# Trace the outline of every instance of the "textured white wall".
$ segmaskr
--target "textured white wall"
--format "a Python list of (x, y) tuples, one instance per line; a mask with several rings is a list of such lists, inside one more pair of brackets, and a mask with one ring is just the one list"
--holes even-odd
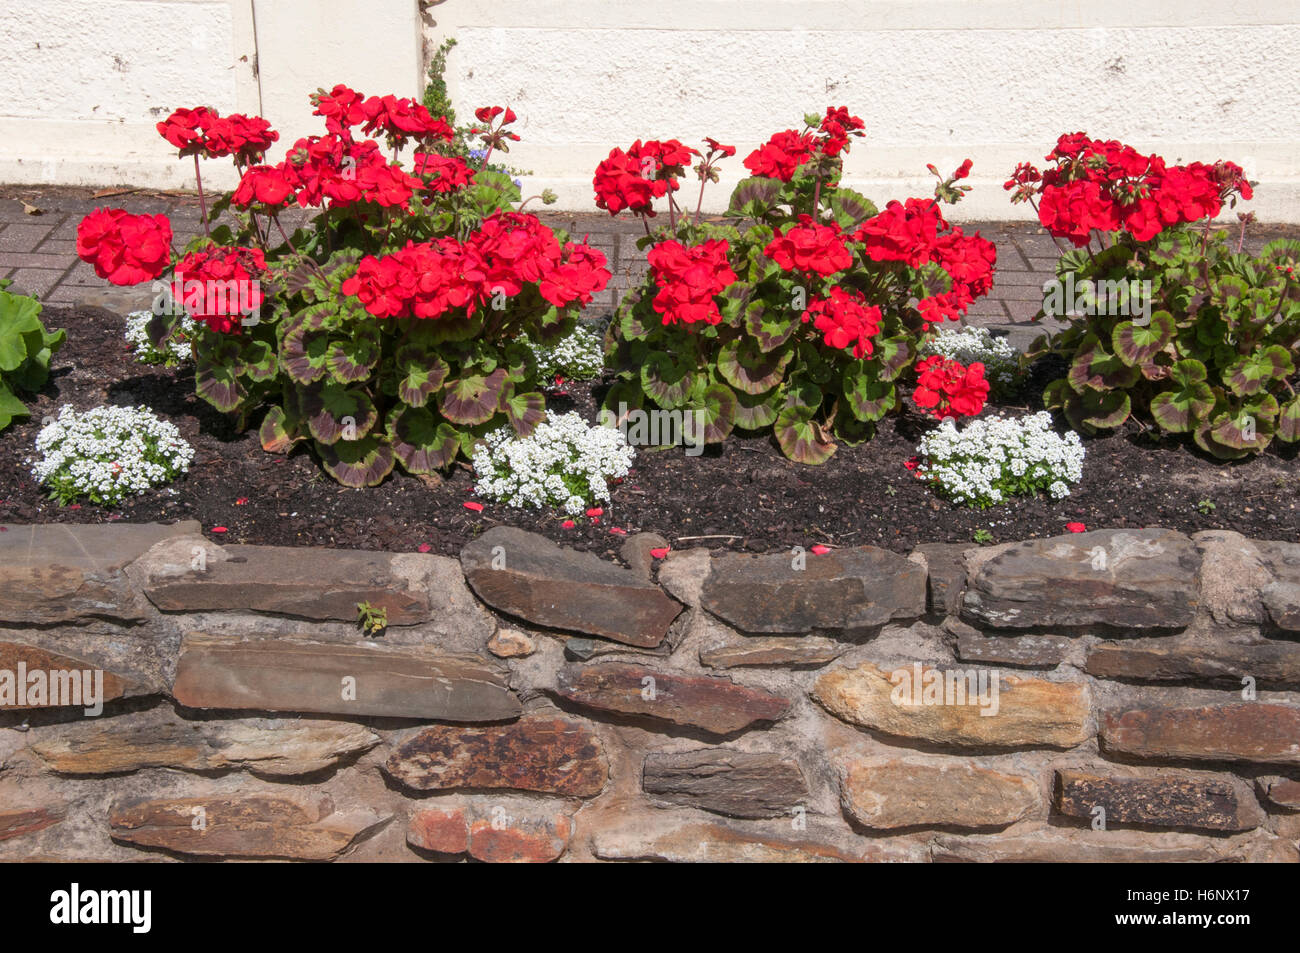
[(564, 208), (593, 208), (590, 181), (595, 166), (614, 145), (625, 147), (637, 138), (676, 137), (692, 145), (708, 134), (740, 147), (706, 205), (718, 209), (744, 170), (739, 161), (772, 132), (798, 124), (803, 113), (842, 103), (867, 120), (868, 138), (856, 142), (847, 165), (847, 182), (881, 199), (930, 193), (926, 162), (951, 170), (966, 156), (974, 158), (973, 191), (959, 209), (962, 217), (1024, 217), (1026, 208), (1011, 206), (1000, 186), (1018, 160), (1040, 160), (1060, 133), (1081, 129), (1181, 160), (1232, 158), (1264, 183), (1253, 206), (1267, 220), (1300, 221), (1300, 6), (1293, 2), (1153, 2), (1149, 0), (1046, 2), (1002, 0), (657, 0), (653, 3), (600, 0), (444, 0), (427, 8), (426, 30), (430, 48), (447, 35), (458, 39), (447, 70), (453, 99), (466, 114), (475, 104), (509, 104), (520, 114), (523, 140), (512, 154), (513, 163), (536, 173), (529, 185), (556, 188)]

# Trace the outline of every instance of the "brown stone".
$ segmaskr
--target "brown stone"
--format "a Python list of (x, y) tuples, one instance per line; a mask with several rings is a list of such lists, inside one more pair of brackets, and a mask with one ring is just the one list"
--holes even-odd
[(1275, 541), (1263, 541), (1255, 543), (1261, 559), (1274, 578), (1261, 588), (1259, 595), (1264, 613), (1271, 628), (1290, 634), (1300, 633), (1300, 544)]
[(1191, 535), (1202, 557), (1200, 580), (1200, 603), (1215, 622), (1223, 626), (1258, 625), (1265, 620), (1259, 591), (1273, 581), (1273, 576), (1256, 543), (1236, 532), (1225, 530), (1209, 530)]
[(1070, 639), (1064, 636), (1032, 634), (986, 637), (977, 630), (954, 618), (949, 618), (943, 628), (957, 638), (956, 655), (962, 661), (1032, 668), (1052, 668), (1064, 661), (1070, 646)]
[(167, 711), (156, 711), (120, 718), (108, 723), (88, 722), (59, 727), (57, 735), (32, 743), (32, 748), (53, 771), (63, 774), (98, 775), (122, 773), (157, 767), (196, 771), (243, 769), (268, 777), (296, 777), (329, 768), (378, 744), (380, 736), (359, 725), (321, 721), (186, 721)]
[[(98, 664), (19, 643), (0, 641), (0, 710), (66, 707), (92, 708), (97, 706), (87, 703), (86, 688), (101, 703), (132, 695), (149, 693), (148, 687), (125, 675), (105, 670)], [(33, 673), (41, 673), (42, 693), (39, 697), (32, 693), (33, 683), (30, 678)], [(25, 685), (20, 705), (18, 691), (21, 684)], [(51, 706), (56, 694), (60, 704)], [(102, 672), (102, 684), (98, 681), (97, 672)]]
[(704, 647), (699, 650), (700, 665), (717, 669), (766, 666), (792, 667), (818, 667), (835, 660), (849, 648), (849, 644), (814, 636), (799, 637), (749, 637), (744, 642)]
[(535, 651), (535, 643), (529, 636), (517, 630), (508, 628), (498, 628), (487, 644), (488, 650), (494, 655), (500, 658), (517, 658), (529, 656)]
[(556, 814), (535, 817), (509, 818), (503, 823), (488, 817), (480, 818), (471, 822), (469, 830), (469, 854), (476, 860), (491, 863), (548, 863), (557, 860), (566, 851), (572, 832), (572, 821), (567, 815)]
[(642, 775), (643, 790), (659, 800), (739, 818), (789, 817), (793, 808), (804, 803), (808, 797), (807, 783), (797, 762), (770, 752), (744, 752), (718, 748), (682, 752), (652, 753), (646, 757)]
[(652, 579), (655, 559), (651, 551), (657, 549), (669, 549), (669, 543), (663, 536), (652, 532), (641, 532), (629, 536), (623, 543), (619, 550), (620, 556), (629, 569), (646, 579)]
[(542, 536), (509, 527), (495, 527), (464, 546), (460, 558), (465, 577), (476, 594), (491, 607), (536, 625), (593, 635), (640, 647), (654, 647), (663, 641), (669, 627), (683, 607), (635, 571), (613, 565), (592, 554), (561, 548)]
[(910, 758), (850, 762), (844, 769), (841, 790), (842, 805), (852, 818), (866, 827), (879, 830), (918, 827), (1001, 828), (1016, 822), (1036, 811), (1042, 802), (1034, 779), (988, 769), (957, 759), (929, 761)]
[(775, 721), (786, 714), (790, 704), (787, 699), (765, 691), (740, 686), (723, 677), (677, 675), (630, 664), (601, 663), (583, 667), (567, 666), (557, 674), (556, 695), (573, 704), (598, 711), (635, 716), (696, 728), (717, 735), (727, 735), (744, 730), (759, 722)]
[(1300, 764), (1300, 707), (1286, 705), (1250, 702), (1238, 704), (1192, 708), (1158, 707), (1105, 713), (1100, 732), (1104, 751), (1151, 759), (1245, 762), (1267, 764)]
[(1166, 629), (1187, 627), (1194, 619), (1198, 603), (1199, 553), (1188, 536), (1164, 529), (1100, 530), (970, 550), (966, 557), (968, 576), (961, 617), (978, 626), (1015, 629), (1042, 627), (1074, 629), (1102, 625), (1125, 629)]
[(1055, 773), (1054, 807), (1061, 814), (1092, 821), (1097, 808), (1103, 808), (1106, 826), (1125, 824), (1235, 832), (1253, 829), (1263, 822), (1263, 814), (1245, 782), (1230, 776), (1209, 776), (1180, 772), (1164, 772), (1146, 775), (1100, 774), (1063, 768)]
[(966, 544), (929, 543), (918, 545), (913, 555), (919, 554), (924, 557), (927, 569), (927, 609), (934, 616), (955, 616), (960, 610), (962, 596), (966, 581), (966, 572), (964, 557), (966, 550), (972, 548)]
[(892, 620), (914, 619), (926, 614), (926, 572), (923, 565), (877, 547), (867, 546), (817, 555), (806, 552), (797, 558), (789, 552), (762, 556), (729, 554), (713, 559), (711, 572), (703, 587), (701, 605), (713, 614), (743, 632), (763, 634), (870, 631)]
[(189, 521), (170, 525), (146, 523), (2, 525), (0, 535), (0, 622), (11, 624), (49, 624), (103, 619), (136, 624), (146, 619), (145, 607), (134, 597), (123, 569), (155, 544), (168, 538), (199, 533), (199, 523)]
[(1085, 668), (1088, 673), (1098, 677), (1142, 681), (1195, 682), (1241, 686), (1244, 675), (1255, 678), (1258, 688), (1283, 690), (1300, 688), (1300, 643), (1276, 640), (1245, 643), (1200, 639), (1194, 640), (1150, 639), (1099, 643), (1089, 650)]
[(384, 771), (405, 786), (418, 790), (480, 789), (510, 789), (586, 798), (600, 794), (608, 776), (608, 763), (598, 736), (585, 725), (560, 718), (534, 714), (507, 725), (477, 727), (429, 726), (401, 742), (385, 763)]
[[(1072, 747), (1092, 737), (1089, 729), (1090, 701), (1085, 685), (1072, 682), (1054, 682), (989, 672), (985, 695), (968, 692), (964, 704), (925, 704), (924, 685), (932, 679), (932, 667), (913, 664), (889, 672), (865, 661), (854, 668), (833, 669), (817, 678), (812, 695), (831, 713), (849, 722), (895, 737), (918, 739), (938, 744), (983, 747)], [(961, 696), (948, 688), (948, 672), (940, 672), (944, 677), (944, 698), (955, 701)], [(953, 669), (952, 688), (963, 686), (960, 676), (979, 673)], [(996, 714), (984, 716), (981, 711), (993, 711), (992, 677), (997, 676)], [(916, 679), (920, 668), (922, 691), (913, 696), (906, 693)]]
[(62, 821), (66, 815), (64, 805), (45, 805), (36, 807), (5, 810), (0, 811), (0, 842), (40, 831)]
[(880, 859), (872, 847), (863, 846), (853, 850), (812, 837), (795, 837), (737, 829), (726, 825), (709, 823), (683, 823), (666, 820), (662, 821), (638, 821), (623, 827), (597, 831), (591, 839), (591, 852), (601, 860), (650, 861), (681, 863), (838, 863)]
[(451, 855), (467, 853), (469, 846), (469, 827), (465, 809), (456, 808), (451, 810), (432, 809), (418, 810), (409, 819), (407, 833), (407, 843), (413, 847), (438, 853)]
[(429, 620), (432, 616), (429, 592), (414, 583), (420, 569), (439, 557), (317, 548), (240, 545), (222, 547), (198, 569), (186, 564), (180, 572), (173, 567), (148, 573), (142, 584), (147, 597), (160, 611), (195, 612), (222, 610), (259, 611), (318, 621), (357, 622), (359, 604), (365, 602), (385, 611), (388, 625), (411, 625)]
[(1014, 863), (1208, 863), (1224, 859), (1214, 845), (1191, 835), (1169, 834), (1152, 835), (1130, 831), (1059, 832), (1044, 830), (1025, 834), (983, 837), (940, 835), (931, 843), (931, 857), (936, 862)]
[(1256, 779), (1255, 783), (1260, 795), (1276, 806), (1291, 811), (1300, 811), (1300, 782), (1294, 779), (1276, 776), (1263, 776)]
[(296, 795), (271, 795), (203, 796), (154, 800), (140, 799), (114, 803), (109, 814), (113, 839), (139, 847), (158, 848), (185, 855), (298, 860), (332, 860), (346, 850), (359, 836), (383, 823), (387, 819), (368, 811), (336, 812), (330, 797)]
[(498, 721), (516, 717), (522, 709), (502, 674), (478, 656), (441, 654), (421, 646), (393, 647), (364, 643), (350, 645), (285, 639), (251, 640), (191, 634), (183, 640), (172, 694), (181, 705), (196, 708), (310, 712), (463, 721)]

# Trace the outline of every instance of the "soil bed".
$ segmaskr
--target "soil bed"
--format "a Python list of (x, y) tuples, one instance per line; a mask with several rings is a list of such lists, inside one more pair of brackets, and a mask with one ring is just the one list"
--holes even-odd
[[(455, 554), (468, 539), (500, 522), (532, 530), (576, 548), (613, 553), (624, 539), (613, 530), (658, 532), (679, 549), (695, 545), (761, 552), (820, 543), (836, 546), (872, 544), (905, 553), (921, 542), (971, 542), (979, 529), (1002, 541), (1060, 534), (1071, 521), (1093, 528), (1159, 526), (1190, 532), (1221, 527), (1262, 539), (1300, 540), (1300, 468), (1295, 449), (1278, 444), (1254, 460), (1227, 465), (1204, 457), (1180, 440), (1153, 441), (1136, 423), (1105, 437), (1087, 438), (1083, 480), (1065, 500), (1025, 499), (982, 512), (940, 501), (904, 467), (928, 421), (914, 414), (887, 419), (872, 442), (843, 448), (825, 465), (813, 468), (788, 462), (770, 437), (735, 437), (692, 458), (681, 449), (639, 452), (633, 473), (617, 487), (598, 521), (583, 517), (569, 530), (558, 512), (518, 510), (485, 501), (482, 513), (471, 512), (473, 473), (460, 464), (436, 487), (397, 471), (378, 488), (355, 490), (340, 487), (322, 473), (306, 447), (285, 457), (262, 452), (254, 429), (242, 433), (194, 394), (192, 372), (137, 365), (122, 337), (123, 317), (99, 308), (45, 308), (46, 326), (70, 331), (45, 390), (29, 404), (34, 415), (0, 434), (0, 523), (198, 520), (214, 542), (300, 545)], [(41, 420), (66, 403), (82, 410), (103, 403), (146, 406), (175, 423), (197, 451), (190, 473), (173, 485), (127, 501), (115, 511), (94, 506), (60, 507), (32, 480), (29, 461)], [(559, 413), (573, 408), (592, 420), (600, 383), (569, 386), (568, 397), (552, 396), (548, 406)], [(1016, 413), (1030, 410), (1032, 394), (1041, 393), (1042, 373), (1028, 385)]]

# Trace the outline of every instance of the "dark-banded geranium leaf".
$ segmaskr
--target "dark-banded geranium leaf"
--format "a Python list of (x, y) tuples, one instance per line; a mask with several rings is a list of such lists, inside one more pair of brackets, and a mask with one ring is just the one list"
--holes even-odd
[(946, 293), (952, 290), (952, 280), (950, 275), (936, 263), (926, 263), (916, 270), (917, 279), (916, 290), (919, 297), (930, 297)]
[(874, 423), (865, 422), (861, 420), (845, 407), (841, 407), (834, 420), (833, 431), (834, 436), (841, 442), (849, 446), (857, 446), (871, 439), (875, 434), (876, 428)]
[(1131, 320), (1118, 323), (1113, 330), (1111, 338), (1115, 355), (1128, 366), (1137, 366), (1148, 362), (1170, 342), (1176, 330), (1172, 315), (1162, 310), (1152, 313), (1148, 324), (1138, 324)]
[(682, 408), (682, 425), (685, 441), (698, 443), (700, 431), (706, 444), (723, 442), (734, 429), (737, 401), (735, 393), (724, 384), (714, 383), (700, 389)]
[(785, 390), (785, 400), (781, 409), (790, 408), (803, 409), (809, 411), (809, 416), (821, 406), (823, 399), (823, 390), (814, 383), (805, 379), (793, 380), (787, 382)]
[(255, 382), (268, 381), (276, 375), (278, 368), (275, 352), (269, 342), (250, 338), (243, 342), (239, 356), (238, 369), (239, 373)]
[(690, 392), (695, 380), (691, 365), (679, 355), (659, 351), (651, 353), (641, 367), (641, 384), (646, 394), (663, 408), (674, 408), (682, 406)]
[(617, 326), (620, 336), (626, 340), (644, 340), (648, 335), (649, 331), (648, 324), (657, 320), (657, 315), (647, 309), (638, 307), (641, 301), (641, 291), (632, 288), (624, 297), (617, 309), (613, 324)]
[(366, 436), (378, 421), (378, 412), (370, 398), (360, 389), (350, 389), (331, 380), (322, 384), (306, 388), (301, 393), (300, 398), (303, 414), (312, 436), (320, 443), (355, 442)]
[(445, 421), (438, 421), (430, 409), (407, 407), (395, 411), (389, 418), (387, 429), (393, 451), (404, 468), (412, 474), (431, 474), (449, 465), (455, 458), (460, 448), (459, 436), (455, 428)]
[(863, 222), (875, 216), (878, 211), (875, 205), (862, 195), (854, 190), (840, 187), (831, 194), (830, 209), (838, 225), (845, 231), (852, 231)]
[(917, 353), (905, 335), (878, 339), (875, 346), (875, 356), (879, 363), (879, 378), (884, 381), (895, 381), (911, 364)]
[(800, 463), (815, 465), (823, 464), (835, 453), (837, 446), (815, 419), (811, 411), (803, 408), (787, 407), (778, 416), (774, 424), (774, 434), (784, 454), (790, 459)]
[(354, 383), (368, 378), (379, 358), (381, 350), (379, 338), (365, 333), (342, 339), (336, 338), (330, 342), (327, 358), (327, 364), (330, 374), (336, 381), (346, 384)]
[(1130, 395), (1122, 391), (1089, 391), (1082, 395), (1067, 391), (1063, 405), (1063, 411), (1074, 429), (1091, 434), (1097, 430), (1118, 427), (1126, 421), (1131, 411)]
[(600, 417), (601, 425), (619, 427), (625, 424), (632, 413), (643, 408), (645, 396), (638, 379), (620, 378), (614, 382), (605, 396)]
[(1284, 347), (1275, 344), (1260, 348), (1250, 355), (1244, 356), (1232, 363), (1223, 373), (1223, 381), (1235, 395), (1243, 397), (1250, 397), (1265, 391), (1273, 380), (1284, 380), (1295, 371), (1294, 363)]
[(392, 471), (395, 463), (394, 451), (388, 443), (370, 435), (360, 440), (327, 444), (317, 443), (316, 447), (325, 470), (341, 484), (356, 488), (379, 485)]
[(1290, 400), (1281, 406), (1277, 420), (1276, 434), (1278, 438), (1288, 443), (1300, 440), (1300, 395)]
[(1067, 379), (1075, 392), (1082, 395), (1092, 391), (1109, 391), (1131, 387), (1140, 376), (1139, 370), (1126, 364), (1103, 348), (1096, 334), (1089, 333), (1081, 342), (1069, 367)]
[(761, 430), (773, 424), (784, 401), (778, 391), (755, 396), (740, 391), (736, 395), (735, 426), (747, 430)]
[(283, 453), (288, 451), (295, 443), (305, 438), (299, 431), (299, 422), (289, 416), (281, 406), (271, 406), (259, 429), (259, 441), (264, 450), (271, 453)]
[(733, 340), (723, 344), (718, 353), (717, 366), (719, 374), (738, 391), (753, 395), (765, 393), (781, 383), (783, 372), (793, 355), (793, 351), (787, 350), (764, 353), (748, 338)]
[(181, 325), (181, 314), (172, 314), (172, 311), (165, 309), (154, 313), (144, 326), (145, 334), (151, 345), (155, 348), (160, 348), (171, 339)]
[(1140, 365), (1139, 369), (1142, 377), (1149, 381), (1161, 381), (1170, 378), (1170, 367), (1167, 365), (1148, 362)]
[(779, 199), (783, 183), (778, 179), (754, 176), (741, 180), (732, 194), (728, 208), (729, 214), (758, 219), (775, 206)]
[(247, 396), (247, 390), (239, 376), (238, 346), (233, 344), (233, 352), (230, 346), (233, 342), (222, 341), (219, 346), (197, 355), (195, 363), (195, 386), (197, 394), (217, 409), (224, 412), (230, 412), (238, 409)]
[(517, 339), (506, 345), (502, 357), (502, 365), (505, 369), (509, 380), (515, 383), (522, 383), (534, 380), (537, 372), (536, 360), (533, 349), (525, 342)]
[(529, 437), (539, 424), (546, 419), (545, 396), (539, 392), (516, 393), (512, 388), (503, 401), (503, 409), (511, 426), (520, 437)]
[(1212, 421), (1208, 436), (1212, 442), (1230, 449), (1254, 453), (1262, 451), (1270, 443), (1275, 432), (1278, 409), (1277, 401), (1269, 394), (1263, 399), (1243, 408), (1216, 415)]
[(731, 327), (737, 327), (742, 323), (746, 308), (754, 293), (754, 288), (750, 283), (742, 281), (735, 281), (726, 287), (721, 295), (722, 301), (719, 308), (723, 323)]
[(1211, 387), (1202, 380), (1185, 380), (1181, 383), (1176, 383), (1174, 389), (1165, 391), (1155, 396), (1150, 403), (1150, 411), (1156, 422), (1163, 430), (1174, 433), (1182, 433), (1192, 431), (1199, 421), (1211, 412), (1216, 402)]
[(450, 371), (449, 365), (437, 355), (418, 347), (411, 346), (400, 349), (395, 358), (397, 373), (395, 393), (403, 403), (416, 407), (424, 406), (431, 395), (441, 388)]
[(439, 398), (439, 408), (443, 416), (454, 423), (468, 425), (480, 424), (488, 421), (498, 412), (503, 388), (508, 380), (505, 368), (498, 368), (489, 374), (468, 373), (447, 383)]
[(843, 397), (854, 417), (865, 423), (877, 422), (897, 405), (897, 393), (895, 385), (891, 382), (878, 380), (864, 371), (863, 362), (855, 361), (846, 367), (842, 376), (842, 389)]
[(788, 310), (766, 307), (762, 300), (749, 302), (745, 309), (744, 320), (746, 330), (752, 337), (760, 350), (766, 352), (774, 350), (787, 342), (795, 328), (799, 326), (800, 316)]
[(329, 333), (323, 330), (310, 328), (303, 324), (298, 324), (284, 333), (280, 351), (280, 364), (286, 374), (301, 385), (314, 383), (326, 375), (330, 344)]

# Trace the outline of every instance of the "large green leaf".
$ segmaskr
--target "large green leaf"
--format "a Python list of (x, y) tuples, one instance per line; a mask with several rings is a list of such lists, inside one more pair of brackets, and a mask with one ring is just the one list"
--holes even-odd
[(28, 340), (24, 336), (30, 332), (44, 330), (39, 317), (43, 307), (36, 299), (0, 290), (0, 371), (14, 371), (29, 358)]
[(742, 392), (736, 393), (735, 425), (745, 430), (761, 430), (772, 425), (776, 419), (784, 400), (779, 391), (758, 395), (752, 395)]
[(1148, 324), (1140, 325), (1127, 320), (1116, 325), (1112, 332), (1112, 346), (1117, 357), (1127, 365), (1134, 366), (1147, 363), (1170, 342), (1175, 332), (1174, 320), (1170, 312), (1161, 310), (1153, 313)]
[(860, 361), (855, 361), (845, 367), (842, 377), (842, 391), (844, 399), (853, 415), (861, 422), (870, 423), (878, 421), (897, 405), (897, 393), (895, 385), (891, 382), (879, 380), (865, 370), (867, 365)]
[(469, 373), (449, 382), (440, 395), (439, 408), (443, 416), (454, 423), (466, 425), (481, 424), (491, 419), (499, 410), (503, 389), (507, 382), (507, 371), (503, 368), (498, 368), (489, 374)]
[(733, 191), (729, 205), (729, 213), (750, 218), (760, 218), (778, 203), (783, 185), (779, 179), (752, 176), (742, 180)]
[(332, 445), (317, 443), (316, 447), (325, 470), (339, 482), (347, 486), (356, 488), (378, 485), (390, 474), (394, 466), (395, 458), (392, 447), (373, 436), (368, 436), (360, 440), (349, 442), (338, 442)]
[(318, 443), (328, 445), (340, 442), (356, 442), (366, 436), (378, 421), (378, 412), (374, 404), (364, 391), (356, 388), (348, 388), (334, 381), (306, 388), (301, 393), (302, 411), (311, 434)]
[(393, 451), (405, 470), (414, 474), (431, 474), (449, 465), (455, 458), (460, 447), (459, 436), (455, 428), (444, 421), (438, 421), (429, 409), (407, 407), (396, 411), (389, 417), (388, 430)]
[(640, 368), (641, 383), (643, 390), (662, 407), (671, 409), (682, 406), (691, 392), (695, 379), (693, 364), (680, 355), (657, 350), (650, 354)]
[(512, 383), (507, 388), (501, 405), (511, 425), (519, 437), (529, 437), (539, 424), (546, 420), (545, 396), (539, 392), (516, 392)]
[(1270, 345), (1238, 359), (1223, 372), (1223, 381), (1235, 395), (1242, 397), (1250, 397), (1264, 392), (1274, 380), (1282, 381), (1294, 373), (1295, 367), (1291, 357), (1282, 345)]
[(1213, 392), (1206, 382), (1206, 368), (1198, 361), (1190, 359), (1178, 362), (1170, 368), (1170, 378), (1174, 387), (1155, 396), (1149, 405), (1153, 418), (1162, 429), (1175, 433), (1190, 432), (1213, 409), (1215, 401)]
[(1140, 372), (1137, 368), (1127, 365), (1117, 357), (1105, 351), (1096, 334), (1089, 333), (1080, 343), (1067, 374), (1067, 379), (1077, 394), (1085, 394), (1090, 391), (1109, 391), (1131, 387), (1139, 378)]
[(421, 347), (412, 345), (399, 349), (395, 357), (398, 378), (396, 386), (396, 394), (401, 401), (416, 408), (424, 406), (432, 394), (442, 387), (450, 371), (449, 367), (443, 359)]
[(0, 432), (8, 427), (14, 418), (28, 416), (29, 412), (25, 405), (15, 396), (4, 383), (0, 380)]
[(767, 307), (762, 300), (750, 301), (745, 310), (744, 319), (745, 329), (752, 337), (760, 350), (766, 352), (771, 351), (786, 343), (795, 329), (800, 325), (799, 318), (787, 310)]
[(818, 465), (825, 463), (835, 453), (837, 446), (814, 418), (812, 412), (804, 408), (788, 407), (781, 411), (774, 424), (774, 433), (780, 447), (787, 457), (799, 463)]
[(728, 340), (718, 351), (717, 365), (719, 374), (737, 390), (750, 395), (762, 394), (777, 386), (782, 380), (783, 371), (793, 356), (793, 352), (789, 350), (775, 351), (765, 353), (749, 338)]
[[(682, 409), (684, 415), (699, 415), (692, 420), (698, 419), (702, 424), (705, 443), (720, 443), (730, 435), (735, 423), (737, 401), (735, 393), (724, 384), (714, 383), (704, 387), (698, 386)], [(692, 421), (692, 438), (698, 440), (696, 424)], [(687, 426), (684, 418), (683, 427)]]

